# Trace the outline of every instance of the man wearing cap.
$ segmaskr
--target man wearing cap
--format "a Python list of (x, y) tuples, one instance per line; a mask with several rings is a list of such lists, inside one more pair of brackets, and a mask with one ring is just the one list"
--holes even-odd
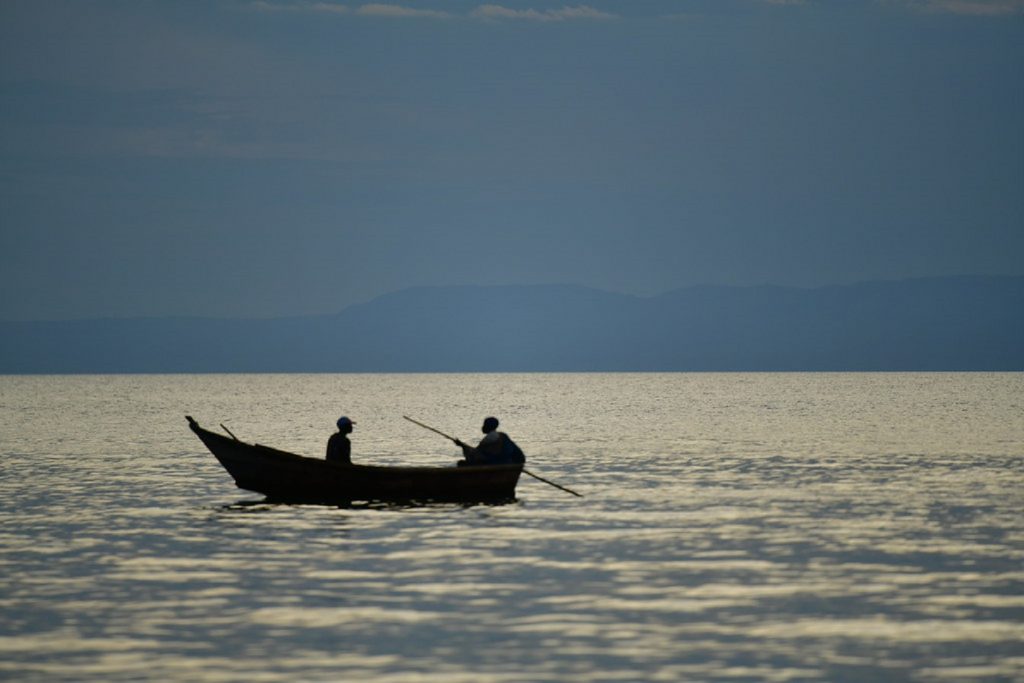
[(351, 464), (351, 444), (346, 436), (353, 431), (353, 426), (355, 422), (344, 416), (337, 419), (337, 426), (339, 431), (331, 435), (327, 444), (326, 457), (328, 461), (346, 465)]
[(467, 445), (459, 440), (455, 443), (462, 448), (465, 460), (459, 463), (461, 465), (520, 464), (525, 463), (525, 457), (522, 451), (505, 433), (497, 431), (499, 423), (498, 419), (494, 417), (487, 417), (483, 422), (482, 431), (485, 435), (475, 448)]

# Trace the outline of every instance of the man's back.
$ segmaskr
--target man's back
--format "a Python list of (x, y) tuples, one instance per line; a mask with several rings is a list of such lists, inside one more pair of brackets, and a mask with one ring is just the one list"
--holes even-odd
[(463, 448), (467, 461), (473, 464), (521, 464), (525, 462), (524, 454), (508, 435), (502, 432), (492, 431), (485, 436), (479, 443), (476, 448), (465, 447)]
[(340, 464), (351, 464), (351, 444), (346, 435), (340, 432), (335, 432), (329, 439), (327, 446), (326, 460)]

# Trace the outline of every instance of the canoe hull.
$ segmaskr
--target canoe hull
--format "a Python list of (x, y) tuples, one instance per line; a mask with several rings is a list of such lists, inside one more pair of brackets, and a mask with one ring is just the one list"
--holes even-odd
[(387, 467), (356, 465), (341, 465), (324, 460), (302, 456), (256, 444), (250, 444), (206, 430), (189, 417), (189, 426), (233, 478), (239, 488), (264, 494), (268, 499), (286, 502), (314, 502), (343, 504), (356, 501), (415, 502), (494, 502), (514, 500), (516, 486), (522, 469), (522, 465), (503, 465), (472, 467)]

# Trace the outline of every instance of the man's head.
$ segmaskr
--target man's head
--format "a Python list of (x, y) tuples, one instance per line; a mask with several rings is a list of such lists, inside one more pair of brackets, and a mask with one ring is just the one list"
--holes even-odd
[(486, 434), (491, 432), (497, 429), (499, 422), (497, 418), (493, 417), (487, 417), (484, 421), (482, 427), (482, 432)]
[(340, 432), (345, 433), (351, 433), (355, 422), (349, 418), (344, 416), (337, 419), (337, 426)]

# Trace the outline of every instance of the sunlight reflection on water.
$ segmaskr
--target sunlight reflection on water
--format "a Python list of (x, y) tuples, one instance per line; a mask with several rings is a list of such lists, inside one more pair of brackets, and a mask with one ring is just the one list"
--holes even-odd
[[(0, 677), (22, 680), (336, 680), (366, 678), (385, 681), (888, 680), (1021, 680), (1024, 676), (1024, 418), (1024, 374), (675, 375), (344, 375), (41, 377), (0, 377), (0, 561), (5, 577), (0, 595)], [(449, 464), (457, 458), (451, 444), (400, 419), (407, 413), (467, 440), (485, 414), (495, 413), (528, 454), (530, 469), (585, 493), (583, 500), (524, 478), (517, 503), (502, 506), (330, 507), (267, 504), (237, 488), (185, 426), (186, 412), (212, 427), (222, 421), (242, 438), (318, 457), (338, 413), (355, 417), (354, 460), (386, 464)]]

